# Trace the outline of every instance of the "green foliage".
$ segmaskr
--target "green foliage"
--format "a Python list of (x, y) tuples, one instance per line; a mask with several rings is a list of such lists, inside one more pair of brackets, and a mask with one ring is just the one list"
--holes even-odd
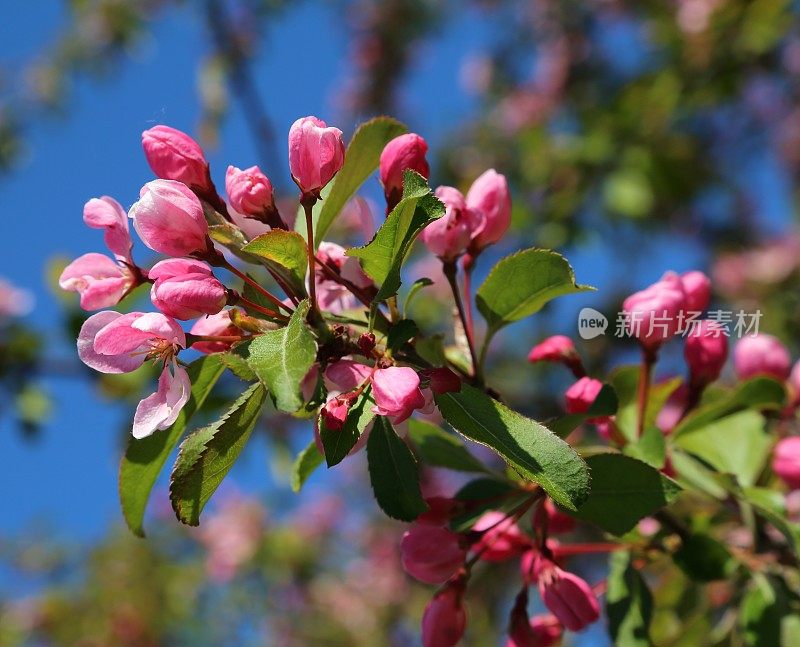
[(420, 491), (418, 467), (414, 456), (404, 441), (399, 438), (387, 418), (380, 416), (376, 418), (367, 443), (367, 455), (370, 479), (376, 500), (383, 511), (390, 517), (404, 521), (412, 521), (428, 509)]
[(291, 413), (298, 411), (303, 405), (301, 390), (302, 381), (316, 360), (316, 342), (305, 321), (310, 305), (305, 301), (297, 306), (285, 327), (259, 335), (250, 342), (247, 351), (247, 361), (251, 368), (268, 389), (277, 409)]
[(647, 647), (652, 644), (649, 635), (649, 628), (653, 610), (653, 600), (647, 584), (638, 569), (634, 567), (631, 553), (624, 551), (617, 551), (611, 554), (606, 596), (606, 612), (609, 623), (609, 634), (617, 647)]
[(539, 483), (556, 502), (571, 510), (577, 509), (589, 494), (589, 475), (586, 464), (569, 445), (540, 424), (513, 411), (474, 387), (463, 385), (460, 393), (448, 393), (435, 396), (436, 402), (445, 420), (455, 429), (469, 439), (492, 448), (524, 477)]
[(421, 420), (411, 419), (409, 423), (409, 436), (423, 461), (430, 465), (465, 472), (484, 472), (488, 471), (481, 461), (475, 458), (454, 435), (446, 432), (439, 427)]
[(403, 345), (417, 335), (419, 331), (416, 324), (413, 320), (403, 319), (392, 326), (387, 337), (386, 344), (388, 350), (395, 352), (401, 349)]
[(347, 202), (356, 192), (363, 183), (378, 167), (381, 152), (389, 141), (407, 132), (407, 127), (393, 118), (381, 115), (359, 125), (347, 147), (344, 165), (335, 178), (330, 192), (322, 203), (315, 231), (315, 241), (322, 240), (336, 217)]
[(703, 533), (694, 533), (683, 539), (682, 545), (673, 555), (674, 562), (691, 578), (696, 581), (705, 582), (727, 579), (737, 567), (737, 562), (723, 544), (707, 534)]
[(180, 521), (189, 525), (198, 525), (201, 512), (240, 454), (257, 421), (266, 398), (266, 390), (258, 383), (250, 386), (218, 421), (194, 432), (183, 441), (171, 476), (170, 487), (170, 497), (174, 511)]
[(357, 399), (350, 408), (342, 429), (337, 431), (330, 430), (325, 426), (324, 418), (320, 417), (319, 421), (321, 438), (325, 452), (325, 460), (329, 468), (341, 462), (349, 453), (358, 441), (361, 435), (376, 416), (372, 411), (373, 401), (369, 396), (368, 388)]
[(642, 436), (635, 442), (626, 444), (622, 451), (626, 454), (643, 461), (655, 468), (660, 470), (664, 467), (666, 458), (666, 442), (663, 433), (655, 425), (644, 429)]
[(415, 239), (425, 226), (444, 215), (444, 206), (433, 194), (425, 179), (416, 172), (407, 170), (404, 175), (403, 197), (389, 215), (372, 240), (366, 246), (349, 249), (346, 254), (360, 259), (363, 270), (380, 286), (378, 293), (375, 297), (377, 301), (385, 300), (395, 295), (401, 284), (401, 267)]
[(278, 276), (296, 293), (305, 294), (305, 278), (308, 266), (308, 256), (306, 242), (297, 232), (274, 229), (259, 236), (248, 243), (243, 247), (244, 251), (257, 258)]
[(681, 488), (673, 481), (646, 463), (625, 455), (610, 453), (603, 453), (585, 458), (591, 473), (591, 491), (586, 502), (575, 511), (571, 512), (575, 517), (595, 524), (606, 531), (616, 535), (622, 535), (634, 528), (638, 521), (664, 507), (674, 500)]
[(190, 398), (170, 428), (141, 439), (130, 438), (126, 452), (120, 463), (119, 474), (119, 495), (125, 521), (132, 532), (139, 536), (144, 536), (143, 521), (146, 505), (153, 487), (167, 459), (177, 445), (192, 417), (203, 404), (225, 368), (219, 355), (208, 355), (198, 359), (189, 366), (187, 370), (192, 385)]
[(322, 463), (324, 458), (317, 448), (316, 442), (312, 440), (306, 448), (298, 454), (292, 466), (290, 481), (291, 488), (295, 493), (299, 492), (306, 481), (309, 477)]
[[(626, 439), (633, 442), (637, 442), (637, 431), (638, 413), (637, 392), (640, 374), (640, 368), (636, 366), (624, 366), (615, 370), (612, 375), (611, 382), (619, 398), (619, 407), (616, 418), (616, 424)], [(644, 419), (645, 428), (654, 427), (657, 416), (671, 395), (680, 385), (682, 381), (680, 378), (673, 378), (651, 386)]]

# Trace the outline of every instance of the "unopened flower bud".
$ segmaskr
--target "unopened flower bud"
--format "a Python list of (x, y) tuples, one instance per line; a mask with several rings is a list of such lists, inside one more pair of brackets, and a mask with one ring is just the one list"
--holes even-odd
[(511, 220), (511, 200), (507, 182), (505, 176), (498, 173), (493, 169), (489, 169), (476, 179), (468, 191), (466, 198), (467, 207), (479, 214), (478, 223), (471, 234), (471, 250), (477, 252), (490, 245), (499, 241), (509, 228)]
[(430, 524), (413, 523), (403, 536), (400, 545), (401, 560), (404, 568), (410, 575), (423, 582), (430, 584), (440, 584), (450, 579), (464, 563), (466, 556), (466, 550), (460, 545), (459, 536), (455, 533), (443, 527)]
[(690, 370), (690, 381), (697, 385), (705, 385), (716, 380), (719, 376), (727, 358), (728, 348), (727, 338), (721, 325), (713, 320), (702, 320), (696, 324), (686, 337), (684, 349), (684, 355)]
[(459, 579), (436, 594), (426, 607), (422, 621), (422, 635), (423, 647), (455, 647), (463, 635), (466, 628), (466, 615), (463, 605), (463, 582)]
[(154, 281), (151, 291), (151, 301), (162, 312), (177, 319), (186, 320), (219, 313), (225, 305), (227, 300), (227, 292), (223, 284), (213, 276), (210, 266), (201, 261), (186, 259), (167, 259), (156, 264), (149, 271), (147, 276)]
[(385, 146), (380, 157), (380, 176), (387, 202), (387, 212), (392, 210), (402, 197), (404, 173), (407, 169), (415, 171), (427, 179), (430, 171), (426, 156), (428, 148), (426, 141), (420, 136), (414, 133), (407, 133), (392, 140)]
[(289, 133), (289, 164), (292, 177), (304, 194), (318, 195), (321, 189), (327, 185), (344, 164), (345, 148), (340, 129), (328, 126), (325, 122), (313, 116), (297, 119), (291, 127)]
[(774, 449), (772, 467), (775, 474), (793, 490), (800, 489), (800, 436), (794, 436), (785, 438), (778, 442)]
[(208, 164), (200, 145), (188, 135), (176, 129), (163, 125), (158, 125), (142, 133), (142, 145), (149, 165), (158, 178), (180, 182), (203, 193), (215, 191), (210, 179)]
[(766, 376), (782, 381), (789, 377), (791, 369), (791, 357), (786, 347), (774, 336), (762, 333), (752, 336), (742, 337), (737, 343), (734, 349), (734, 367), (737, 375), (740, 379), (745, 380), (760, 375)]

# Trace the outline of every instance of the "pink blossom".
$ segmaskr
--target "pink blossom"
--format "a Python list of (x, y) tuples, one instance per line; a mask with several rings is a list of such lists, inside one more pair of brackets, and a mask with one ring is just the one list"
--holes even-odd
[(586, 581), (574, 574), (564, 571), (548, 559), (540, 557), (534, 569), (540, 594), (545, 605), (552, 614), (568, 629), (572, 631), (580, 631), (599, 618), (599, 604), (596, 596)]
[(528, 355), (528, 361), (532, 362), (545, 361), (549, 361), (560, 362), (575, 357), (577, 354), (574, 344), (569, 337), (562, 335), (555, 335), (547, 338), (532, 348)]
[(463, 592), (463, 585), (460, 581), (452, 583), (436, 594), (426, 607), (422, 621), (422, 635), (423, 647), (455, 647), (463, 635), (466, 628), (466, 614), (462, 604)]
[(0, 277), (0, 318), (9, 317), (17, 317), (28, 313), (33, 308), (33, 297), (31, 293), (25, 290), (20, 289)]
[(655, 421), (655, 425), (665, 434), (670, 434), (680, 421), (683, 415), (688, 399), (689, 393), (689, 389), (688, 385), (684, 383), (672, 392), (664, 405), (658, 414)]
[(208, 163), (199, 144), (187, 134), (165, 125), (158, 125), (142, 133), (142, 144), (147, 161), (156, 176), (161, 179), (178, 181), (189, 187), (196, 188), (202, 193), (214, 191), (209, 174)]
[(685, 309), (689, 312), (704, 312), (709, 305), (711, 293), (711, 281), (703, 272), (697, 271), (688, 271), (679, 276), (685, 296)]
[(328, 366), (324, 373), (323, 378), (328, 394), (332, 393), (339, 394), (348, 392), (357, 388), (365, 381), (370, 378), (372, 371), (371, 367), (347, 358), (335, 362)]
[[(232, 323), (229, 310), (222, 310), (215, 314), (199, 318), (193, 325), (189, 332), (193, 335), (200, 336), (241, 336), (241, 330)], [(230, 349), (233, 344), (229, 342), (211, 341), (199, 341), (192, 344), (192, 348), (200, 352), (208, 354), (218, 352), (222, 352)]]
[[(318, 255), (319, 259), (345, 279), (362, 289), (373, 285), (372, 281), (362, 270), (360, 264), (356, 258), (346, 256), (344, 248), (334, 243), (322, 241), (319, 246)], [(316, 275), (317, 300), (320, 308), (333, 314), (338, 314), (357, 308), (360, 303), (348, 288), (328, 277), (321, 267), (317, 266)]]
[(92, 198), (84, 205), (83, 220), (87, 226), (97, 229), (104, 229), (104, 240), (108, 249), (114, 253), (118, 261), (123, 261), (131, 265), (133, 264), (131, 256), (132, 242), (130, 235), (127, 214), (121, 205), (115, 200), (107, 195), (99, 198)]
[(407, 169), (415, 171), (427, 179), (430, 171), (426, 156), (428, 146), (424, 138), (414, 133), (408, 133), (391, 140), (384, 148), (380, 157), (380, 176), (387, 202), (387, 212), (392, 210), (402, 197), (404, 173)]
[(97, 253), (89, 253), (81, 256), (71, 263), (64, 269), (59, 278), (59, 286), (64, 290), (78, 292), (80, 296), (80, 305), (85, 310), (94, 310), (114, 306), (136, 286), (137, 280), (132, 270), (127, 266), (115, 262), (105, 255)]
[(704, 385), (714, 381), (718, 378), (726, 361), (728, 352), (728, 344), (724, 329), (719, 322), (712, 320), (701, 320), (692, 329), (686, 338), (684, 349), (684, 356), (690, 371), (690, 381), (697, 385)]
[(509, 228), (511, 221), (511, 199), (510, 194), (505, 176), (498, 173), (493, 169), (489, 169), (476, 179), (468, 191), (466, 198), (466, 206), (475, 213), (480, 215), (471, 234), (471, 249), (479, 251), (486, 247), (499, 241)]
[(800, 404), (800, 360), (794, 364), (788, 381), (788, 385), (791, 391), (790, 395), (792, 403), (796, 404)]
[(476, 554), (480, 554), (482, 560), (489, 561), (503, 561), (522, 554), (526, 550), (531, 546), (531, 539), (523, 533), (513, 518), (499, 511), (487, 511), (476, 521), (472, 528), (472, 532), (483, 532), (480, 540), (474, 544), (473, 549)]
[(199, 529), (199, 536), (207, 551), (206, 568), (211, 578), (218, 582), (228, 582), (250, 560), (255, 556), (264, 530), (265, 514), (263, 507), (256, 500), (237, 497), (225, 501), (222, 506), (209, 515)]
[(413, 577), (428, 584), (440, 584), (450, 579), (458, 570), (463, 565), (467, 552), (461, 545), (457, 534), (441, 526), (413, 523), (403, 535), (400, 545), (401, 558), (404, 569)]
[(215, 278), (209, 265), (201, 261), (185, 259), (166, 259), (153, 266), (148, 273), (150, 279), (154, 280), (151, 292), (151, 302), (165, 314), (177, 319), (186, 320), (219, 313), (226, 303), (228, 294), (223, 284)]
[(681, 322), (679, 315), (685, 306), (686, 299), (682, 283), (679, 277), (673, 273), (667, 273), (662, 279), (647, 288), (628, 297), (623, 303), (623, 311), (626, 315), (628, 331), (645, 347), (655, 349), (678, 332)]
[(371, 410), (379, 415), (389, 417), (395, 425), (404, 421), (417, 409), (424, 407), (426, 403), (425, 398), (419, 386), (420, 382), (419, 376), (413, 368), (392, 366), (387, 368), (376, 370), (373, 376), (372, 393), (376, 404)]
[(321, 417), (327, 429), (333, 431), (340, 431), (343, 427), (347, 417), (351, 402), (349, 399), (342, 397), (334, 397), (327, 400), (321, 411)]
[(313, 116), (297, 119), (291, 127), (289, 133), (289, 164), (292, 177), (304, 194), (313, 194), (318, 195), (320, 190), (327, 185), (344, 164), (345, 148), (340, 129), (328, 126), (325, 122)]
[(456, 188), (445, 186), (437, 187), (435, 194), (444, 203), (446, 208), (445, 215), (429, 224), (421, 233), (419, 237), (431, 252), (444, 261), (451, 262), (466, 251), (469, 244), (472, 233), (480, 223), (480, 215), (468, 207), (462, 194)]
[(272, 183), (261, 171), (257, 165), (244, 170), (229, 165), (226, 175), (226, 191), (232, 208), (247, 217), (257, 219), (274, 227), (285, 228), (275, 204)]
[(576, 522), (574, 518), (558, 509), (551, 499), (547, 497), (544, 502), (544, 509), (547, 516), (547, 523), (548, 533), (553, 534), (558, 534), (570, 532), (575, 528)]
[(133, 437), (138, 439), (146, 437), (158, 430), (164, 430), (171, 426), (190, 397), (191, 385), (187, 371), (173, 360), (165, 365), (159, 378), (157, 392), (141, 400), (135, 412), (132, 430)]
[(341, 225), (349, 231), (359, 235), (362, 240), (368, 241), (375, 235), (375, 224), (373, 213), (372, 202), (358, 195), (350, 199), (342, 209), (337, 219), (337, 224)]
[(566, 407), (567, 412), (571, 414), (582, 414), (587, 413), (599, 394), (603, 386), (601, 381), (588, 377), (583, 377), (574, 383), (565, 393)]
[(785, 346), (774, 336), (762, 333), (754, 336), (746, 336), (740, 339), (734, 349), (734, 366), (736, 374), (740, 379), (745, 380), (760, 375), (767, 376), (782, 381), (789, 377), (791, 368), (791, 357)]
[(208, 227), (200, 200), (183, 183), (169, 180), (154, 180), (144, 185), (140, 192), (140, 200), (131, 207), (129, 217), (133, 219), (135, 229), (146, 246), (155, 251), (172, 256), (185, 256), (205, 252), (208, 248)]
[(317, 254), (319, 258), (329, 266), (337, 270), (343, 278), (360, 288), (366, 288), (372, 286), (373, 282), (363, 271), (357, 258), (346, 255), (346, 251), (342, 246), (330, 242), (322, 241), (319, 245)]
[(800, 436), (792, 436), (781, 440), (776, 444), (773, 454), (772, 469), (777, 476), (793, 490), (800, 490)]

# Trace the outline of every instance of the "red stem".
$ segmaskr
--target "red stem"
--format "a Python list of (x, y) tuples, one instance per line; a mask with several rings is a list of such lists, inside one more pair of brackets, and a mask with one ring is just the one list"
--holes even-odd
[(304, 209), (307, 229), (307, 248), (309, 281), (309, 293), (312, 311), (317, 311), (316, 287), (315, 264), (315, 253), (313, 223), (313, 206), (316, 201), (316, 197), (305, 194), (299, 199)]
[(237, 269), (226, 260), (224, 260), (223, 265), (226, 269), (250, 285), (266, 298), (278, 307), (292, 313), (294, 310), (264, 288), (253, 279)]
[(650, 388), (652, 369), (657, 357), (657, 350), (644, 347), (642, 350), (642, 359), (640, 367), (640, 374), (638, 388), (638, 409), (637, 432), (637, 437), (641, 437), (644, 430), (647, 404)]
[(240, 295), (239, 294), (238, 302), (243, 304), (247, 307), (270, 317), (285, 321), (289, 320), (286, 316), (282, 314), (264, 307)]
[(482, 376), (480, 375), (478, 358), (471, 332), (467, 325), (466, 315), (457, 282), (456, 275), (457, 268), (455, 262), (451, 261), (449, 262), (443, 262), (443, 272), (451, 288), (459, 317), (464, 328), (470, 353), (473, 370), (473, 375), (478, 381), (482, 381)]

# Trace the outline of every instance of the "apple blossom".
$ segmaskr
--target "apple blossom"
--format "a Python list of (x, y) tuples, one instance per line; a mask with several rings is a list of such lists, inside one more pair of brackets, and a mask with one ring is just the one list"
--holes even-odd
[(158, 125), (142, 132), (142, 146), (149, 165), (158, 178), (180, 182), (203, 193), (213, 192), (214, 188), (210, 178), (208, 163), (199, 144), (186, 133), (165, 125)]
[(224, 285), (214, 277), (209, 265), (201, 261), (186, 259), (168, 259), (159, 262), (150, 269), (148, 273), (150, 279), (154, 280), (151, 292), (152, 303), (166, 315), (183, 320), (193, 319), (205, 315), (217, 314), (225, 306), (228, 295)]
[(312, 116), (308, 116), (295, 121), (289, 130), (289, 164), (292, 177), (303, 193), (318, 196), (321, 189), (328, 184), (344, 164), (345, 148), (340, 129), (328, 126), (324, 121)]

